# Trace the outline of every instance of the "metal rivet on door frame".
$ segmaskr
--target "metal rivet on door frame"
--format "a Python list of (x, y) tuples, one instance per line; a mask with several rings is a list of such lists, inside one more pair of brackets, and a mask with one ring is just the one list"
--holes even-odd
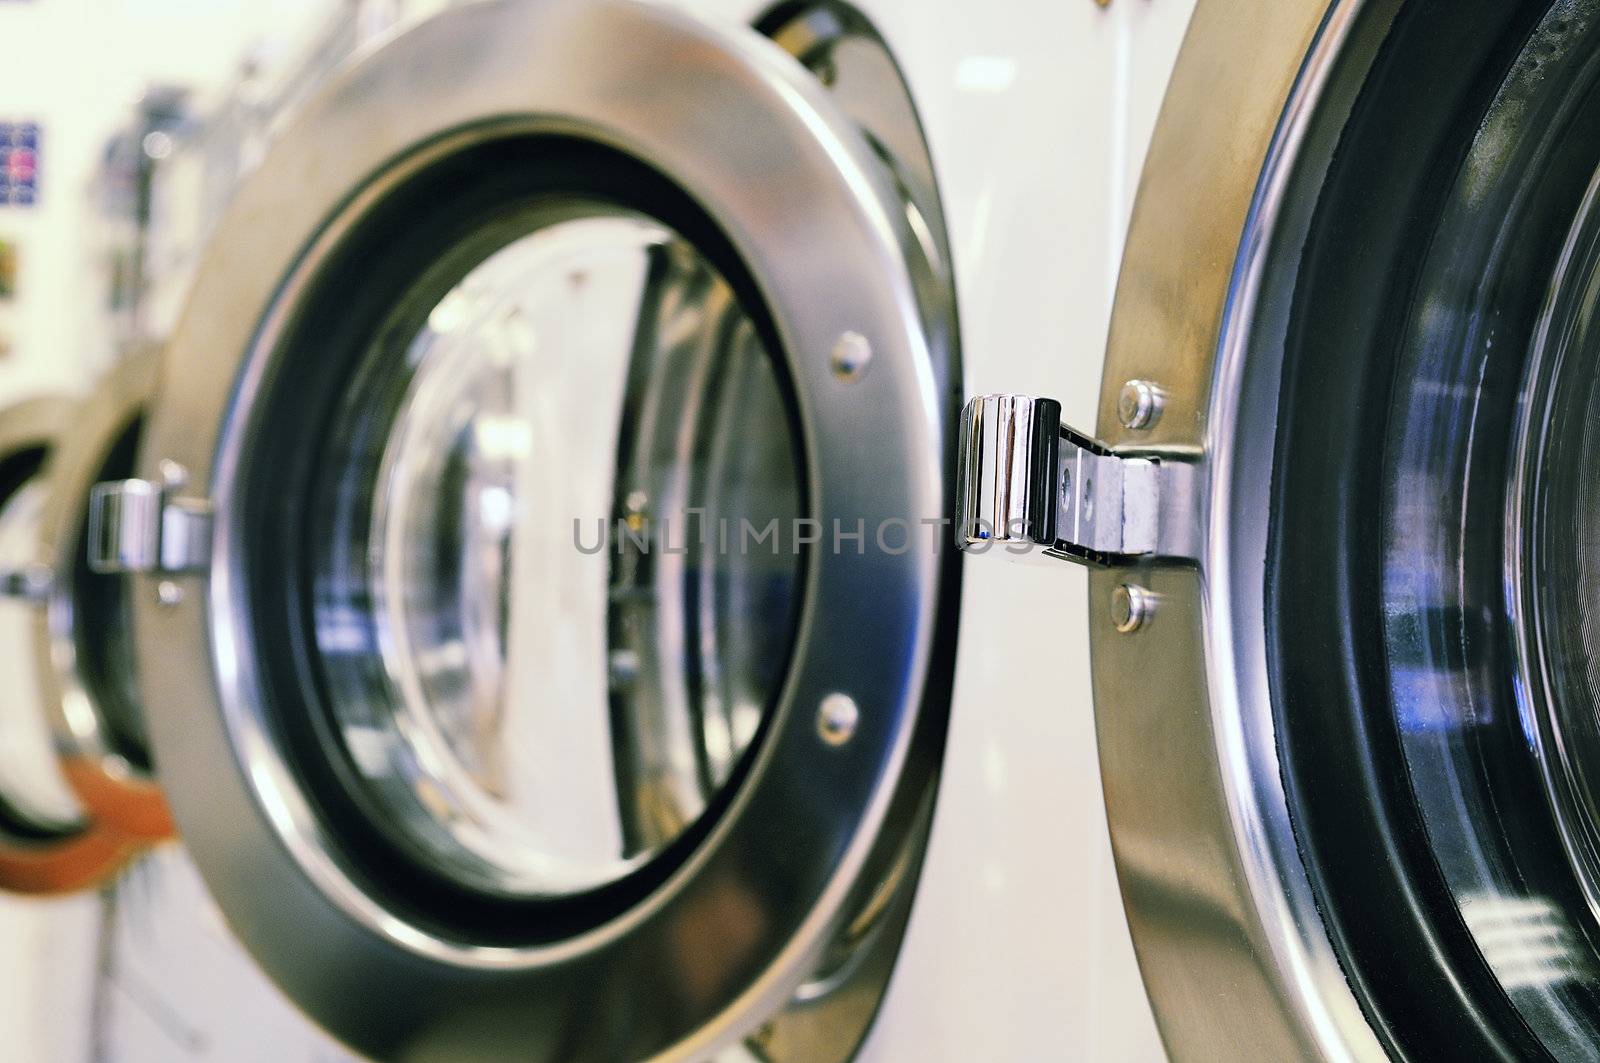
[(846, 694), (836, 692), (826, 696), (819, 705), (818, 720), (818, 732), (826, 743), (833, 746), (841, 746), (848, 742), (855, 732), (859, 722), (859, 708), (855, 700)]
[(1116, 631), (1125, 634), (1130, 634), (1142, 628), (1150, 619), (1155, 609), (1157, 596), (1145, 588), (1134, 583), (1122, 583), (1113, 590), (1111, 608), (1111, 619)]
[(1128, 429), (1141, 430), (1152, 428), (1158, 422), (1163, 411), (1166, 397), (1164, 390), (1148, 380), (1136, 379), (1125, 383), (1119, 395), (1117, 412), (1120, 423)]
[(830, 365), (835, 376), (844, 381), (851, 382), (859, 379), (865, 371), (873, 356), (872, 345), (866, 337), (856, 331), (848, 331), (839, 336), (830, 353)]

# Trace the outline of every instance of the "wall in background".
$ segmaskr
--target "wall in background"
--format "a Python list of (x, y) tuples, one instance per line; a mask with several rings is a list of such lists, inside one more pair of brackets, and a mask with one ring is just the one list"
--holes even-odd
[(199, 94), (217, 90), (234, 77), (245, 54), (290, 50), (325, 17), (334, 0), (0, 0), (0, 121), (36, 121), (41, 129), (38, 203), (30, 207), (0, 206), (0, 240), (16, 246), (16, 294), (0, 303), (0, 344), (11, 348), (0, 360), (0, 403), (47, 390), (80, 390), (109, 355), (105, 332), (98, 324), (106, 300), (105, 271), (94, 226), (99, 218), (89, 191), (108, 136), (130, 117), (146, 84), (190, 86)]

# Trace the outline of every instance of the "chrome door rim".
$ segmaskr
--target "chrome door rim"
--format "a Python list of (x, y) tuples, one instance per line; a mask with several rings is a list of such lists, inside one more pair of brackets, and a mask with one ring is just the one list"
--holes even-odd
[[(1350, 106), (1323, 93), (1363, 0), (1229, 3), (1199, 0), (1148, 153), (1122, 266), (1101, 389), (1098, 434), (1114, 446), (1199, 455), (1201, 473), (1191, 505), (1200, 547), (1197, 568), (1121, 569), (1091, 574), (1089, 585), (1097, 728), (1109, 821), (1122, 891), (1144, 979), (1168, 1050), (1179, 1058), (1383, 1058), (1385, 1054), (1351, 989), (1321, 916), (1299, 851), (1282, 782), (1266, 663), (1265, 548), (1276, 426), (1283, 321), (1260, 299), (1270, 252), (1304, 231), (1311, 206), (1286, 195), (1291, 173), (1327, 163), (1305, 140), (1317, 109)], [(1154, 380), (1168, 392), (1167, 408), (1152, 431), (1125, 428), (1116, 410), (1125, 381)], [(1113, 594), (1131, 580), (1158, 595), (1157, 615), (1136, 632), (1120, 633), (1110, 619)], [(1219, 979), (1229, 984), (1227, 1019), (1217, 1009)]]
[[(449, 1002), (465, 1008), (493, 980), (545, 998), (582, 999), (580, 966), (651, 947), (716, 879), (776, 859), (762, 839), (787, 838), (803, 906), (733, 995), (720, 995), (671, 1051), (694, 1056), (787, 1000), (834, 929), (889, 807), (914, 724), (928, 660), (939, 566), (931, 547), (872, 562), (871, 577), (850, 552), (813, 559), (796, 661), (769, 736), (746, 785), (697, 851), (642, 904), (589, 932), (544, 946), (483, 946), (427, 934), (375, 901), (342, 866), (273, 743), (239, 610), (239, 536), (232, 488), (248, 445), (249, 411), (293, 301), (340, 236), (399, 177), (468, 143), (526, 133), (574, 136), (622, 150), (672, 178), (720, 225), (758, 283), (782, 339), (798, 395), (814, 514), (877, 523), (944, 514), (944, 429), (911, 274), (917, 246), (895, 192), (866, 141), (786, 55), (754, 35), (724, 35), (650, 3), (472, 4), (421, 25), (333, 83), (290, 129), (224, 221), (166, 363), (166, 387), (141, 452), (144, 474), (159, 478), (164, 461), (186, 469), (188, 493), (209, 495), (217, 513), (210, 577), (169, 576), (159, 603), (154, 580), (142, 577), (135, 607), (141, 660), (141, 673), (156, 747), (179, 823), (234, 924), (271, 973), (330, 1024), (371, 1045), (393, 1036), (352, 1015), (382, 985), (409, 995), (446, 976)], [(824, 764), (849, 812), (820, 838), (776, 802), (771, 781), (796, 761), (812, 770)], [(832, 691), (849, 691), (865, 708), (859, 740), (831, 748), (815, 734), (816, 707)], [(833, 344), (848, 331), (866, 336), (874, 355), (867, 372), (841, 375), (828, 365)], [(320, 940), (312, 955), (284, 936), (285, 923)], [(680, 77), (686, 55), (695, 57), (695, 78)]]
[(104, 475), (106, 460), (122, 436), (146, 413), (155, 387), (160, 352), (145, 349), (128, 356), (96, 383), (94, 391), (72, 413), (72, 430), (62, 438), (52, 466), (50, 494), (40, 530), (40, 563), (52, 573), (50, 591), (36, 617), (34, 650), (42, 678), (47, 711), (65, 774), (89, 815), (134, 839), (155, 842), (171, 839), (175, 831), (160, 789), (152, 775), (118, 750), (81, 669), (77, 645), (78, 626), (86, 622), (79, 614), (74, 585), (81, 566), (91, 487)]
[[(8, 831), (0, 835), (0, 889), (28, 894), (53, 895), (87, 889), (103, 883), (135, 854), (137, 846), (122, 834), (94, 818), (87, 814), (81, 827), (55, 837), (11, 837)], [(31, 451), (54, 452), (63, 431), (74, 424), (80, 408), (79, 401), (65, 398), (45, 397), (25, 401), (0, 411), (0, 459)], [(45, 477), (55, 475), (48, 456)]]

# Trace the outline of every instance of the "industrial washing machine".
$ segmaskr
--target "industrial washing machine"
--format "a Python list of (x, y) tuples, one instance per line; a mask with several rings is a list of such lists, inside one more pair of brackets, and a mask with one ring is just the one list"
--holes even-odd
[(222, 223), (166, 357), (132, 477), (96, 488), (91, 563), (130, 576), (140, 698), (175, 820), (230, 923), (267, 973), (313, 1018), (356, 1050), (381, 1058), (1135, 1059), (1590, 1058), (1596, 1054), (1597, 851), (1587, 449), (1592, 388), (1597, 5), (1281, 0), (972, 5), (525, 0), (466, 4), (410, 28), (340, 73), (289, 123)]
[(133, 664), (127, 576), (90, 569), (89, 500), (96, 481), (132, 472), (138, 434), (155, 377), (156, 354), (145, 352), (132, 356), (105, 377), (88, 399), (35, 398), (0, 412), (0, 615), (13, 666), (4, 691), (4, 779), (0, 790), (0, 891), (36, 894), (69, 893), (105, 884), (149, 846), (173, 838), (174, 826), (152, 772)]

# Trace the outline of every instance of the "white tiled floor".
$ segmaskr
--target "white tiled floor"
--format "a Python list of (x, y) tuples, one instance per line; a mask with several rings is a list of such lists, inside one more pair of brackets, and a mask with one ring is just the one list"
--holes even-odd
[(351, 1058), (303, 1018), (262, 975), (230, 935), (185, 853), (172, 847), (150, 857), (120, 882), (108, 902), (102, 938), (106, 952), (96, 980), (96, 1013), (90, 1025), (96, 1037), (89, 1058), (117, 1063), (172, 1063), (183, 1060), (241, 1063), (343, 1063)]
[(0, 898), (0, 940), (6, 947), (0, 958), (0, 1031), (4, 1031), (4, 1056), (25, 1063), (51, 1063), (89, 1059), (90, 1024), (101, 901), (91, 895), (55, 900)]
[(7, 943), (6, 957), (0, 964), (0, 1029), (6, 1032), (5, 1059), (21, 1063), (350, 1063), (352, 1058), (304, 1019), (260, 973), (229, 934), (183, 850), (171, 847), (147, 858), (104, 895), (48, 900), (0, 899), (0, 940)]

